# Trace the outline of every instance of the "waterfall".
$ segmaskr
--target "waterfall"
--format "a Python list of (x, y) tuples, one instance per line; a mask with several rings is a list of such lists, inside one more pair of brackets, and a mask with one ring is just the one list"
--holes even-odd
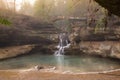
[(65, 33), (61, 33), (59, 36), (59, 43), (57, 47), (58, 49), (59, 50), (55, 51), (54, 55), (56, 56), (60, 56), (64, 55), (64, 50), (65, 48), (69, 48), (70, 46), (70, 42), (67, 34)]

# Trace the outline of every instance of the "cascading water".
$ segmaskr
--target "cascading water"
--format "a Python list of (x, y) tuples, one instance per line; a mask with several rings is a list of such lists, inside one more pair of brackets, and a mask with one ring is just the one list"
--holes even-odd
[(57, 46), (58, 50), (56, 51), (55, 51), (54, 55), (56, 56), (60, 56), (64, 55), (64, 50), (65, 48), (69, 48), (70, 46), (70, 42), (67, 34), (63, 33), (62, 32), (59, 36), (59, 45)]

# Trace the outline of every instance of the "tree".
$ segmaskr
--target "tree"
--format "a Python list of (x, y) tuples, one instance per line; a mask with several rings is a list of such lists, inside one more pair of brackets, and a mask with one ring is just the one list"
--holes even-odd
[(45, 4), (46, 0), (36, 0), (34, 7), (34, 15), (41, 18), (42, 19), (44, 19), (46, 14), (45, 11)]
[(57, 16), (62, 13), (64, 12), (60, 10), (65, 9), (58, 6), (60, 5), (56, 4), (57, 2), (58, 4), (58, 1), (52, 0), (36, 0), (35, 4), (34, 5), (34, 15), (42, 19), (43, 20), (48, 20), (52, 18), (53, 16)]
[(4, 0), (0, 0), (0, 9), (6, 9), (6, 5)]
[(23, 1), (22, 4), (20, 11), (21, 13), (27, 15), (31, 15), (32, 17), (33, 13), (33, 7), (29, 2)]
[(14, 14), (16, 11), (16, 0), (14, 0)]

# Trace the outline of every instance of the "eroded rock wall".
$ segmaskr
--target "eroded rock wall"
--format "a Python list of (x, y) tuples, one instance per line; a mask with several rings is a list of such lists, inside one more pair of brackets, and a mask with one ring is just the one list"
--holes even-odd
[(92, 55), (99, 55), (103, 57), (107, 57), (116, 58), (120, 59), (120, 42), (111, 42), (113, 41), (109, 42), (107, 41), (104, 41), (100, 42), (82, 42), (79, 44), (79, 48), (82, 52)]

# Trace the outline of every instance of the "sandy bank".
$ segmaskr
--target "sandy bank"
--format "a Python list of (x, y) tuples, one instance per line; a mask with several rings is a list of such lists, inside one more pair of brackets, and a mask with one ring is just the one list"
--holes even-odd
[(35, 70), (28, 69), (26, 70), (0, 70), (0, 80), (120, 80), (120, 70), (106, 73), (90, 74), (63, 74), (59, 73), (49, 72), (46, 71), (46, 72), (42, 70), (39, 71)]

